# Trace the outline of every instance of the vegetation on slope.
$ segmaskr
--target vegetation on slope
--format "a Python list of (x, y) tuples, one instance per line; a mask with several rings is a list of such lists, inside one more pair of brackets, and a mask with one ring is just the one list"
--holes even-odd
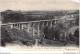
[(12, 29), (11, 29), (8, 27), (2, 27), (1, 30), (1, 45), (4, 46), (5, 44), (5, 43), (9, 42), (7, 43), (11, 42), (16, 41), (23, 43), (21, 44), (26, 44), (27, 46), (28, 42), (30, 44), (34, 44), (34, 40), (32, 36), (28, 35), (30, 34), (24, 30)]

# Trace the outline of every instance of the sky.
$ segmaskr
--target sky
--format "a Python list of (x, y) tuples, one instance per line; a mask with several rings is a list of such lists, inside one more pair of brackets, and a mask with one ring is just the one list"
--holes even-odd
[(1, 6), (0, 11), (11, 10), (20, 10), (25, 11), (23, 10), (27, 11), (31, 11), (36, 10), (40, 11), (43, 10), (47, 11), (60, 10), (77, 10), (80, 8), (78, 6), (80, 5), (76, 2), (72, 2), (71, 0), (0, 0), (0, 8)]

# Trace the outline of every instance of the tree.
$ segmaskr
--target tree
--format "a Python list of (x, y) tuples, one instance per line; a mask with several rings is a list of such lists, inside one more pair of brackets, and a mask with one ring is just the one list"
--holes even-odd
[(12, 22), (17, 22), (25, 20), (23, 18), (23, 14), (17, 12), (9, 11), (5, 11), (7, 12), (2, 12), (1, 15), (3, 19), (2, 21), (3, 23)]
[(44, 32), (45, 38), (49, 39), (53, 39), (53, 41), (55, 37), (56, 40), (59, 40), (60, 34), (62, 28), (62, 24), (60, 27), (59, 24), (54, 24), (54, 26), (50, 27), (52, 26), (47, 26), (44, 28)]
[(79, 29), (77, 28), (74, 33), (75, 40), (77, 45), (79, 45)]

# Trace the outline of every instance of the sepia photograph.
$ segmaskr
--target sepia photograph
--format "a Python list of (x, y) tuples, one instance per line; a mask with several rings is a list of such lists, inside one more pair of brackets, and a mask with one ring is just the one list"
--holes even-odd
[(1, 0), (0, 3), (1, 4), (0, 15), (1, 15), (0, 18), (1, 37), (0, 39), (1, 43), (1, 47), (8, 48), (16, 50), (45, 50), (74, 50), (74, 51), (79, 50), (79, 6), (78, 8), (79, 4), (77, 2), (73, 2), (70, 0), (60, 0), (62, 1), (56, 0), (43, 0), (45, 1), (39, 0), (33, 0), (35, 1), (31, 0)]

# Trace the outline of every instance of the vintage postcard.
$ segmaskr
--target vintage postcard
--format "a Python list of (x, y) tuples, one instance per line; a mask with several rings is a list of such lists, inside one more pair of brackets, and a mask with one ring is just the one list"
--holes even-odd
[(1, 47), (7, 48), (12, 50), (21, 51), (47, 51), (45, 50), (50, 51), (79, 51), (79, 4), (78, 2), (74, 2), (71, 0), (0, 0), (0, 23), (1, 37), (0, 39), (1, 43)]

